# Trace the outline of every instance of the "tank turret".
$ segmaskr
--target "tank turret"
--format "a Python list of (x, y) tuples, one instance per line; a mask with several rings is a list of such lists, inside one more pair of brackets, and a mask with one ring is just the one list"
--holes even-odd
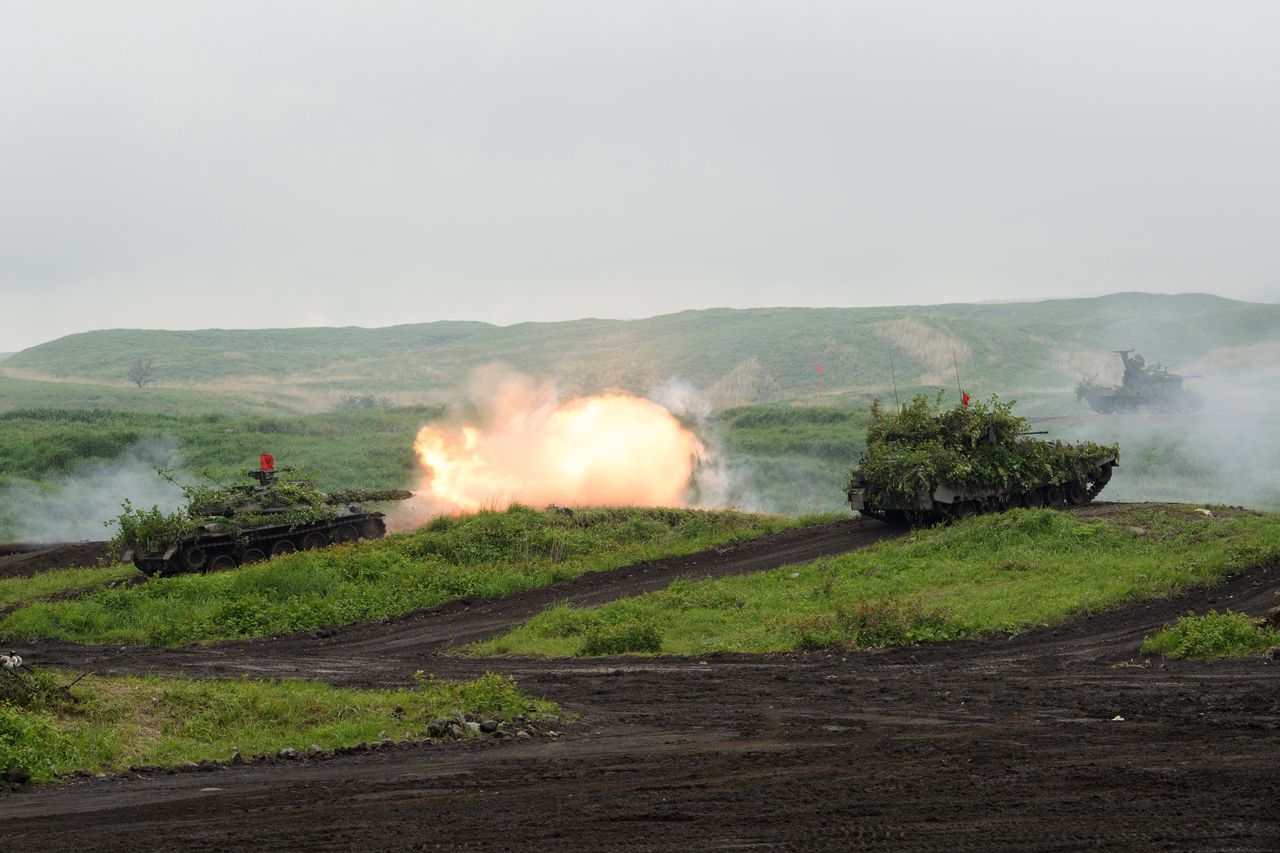
[(884, 413), (878, 402), (873, 405), (866, 452), (849, 477), (846, 490), (851, 508), (893, 523), (930, 523), (1016, 507), (1058, 507), (1088, 503), (1104, 488), (1118, 462), (1118, 446), (1033, 440), (1026, 420), (1012, 414), (1012, 405), (997, 400), (944, 410), (921, 394), (897, 413)]
[(1171, 373), (1159, 363), (1148, 365), (1141, 355), (1131, 350), (1116, 350), (1124, 365), (1124, 373), (1121, 386), (1100, 386), (1089, 380), (1081, 381), (1076, 390), (1077, 399), (1086, 401), (1094, 411), (1104, 414), (1150, 411), (1165, 413), (1191, 413), (1199, 410), (1203, 402), (1199, 395), (1182, 387), (1184, 379), (1197, 377)]
[(184, 510), (166, 515), (153, 508), (149, 511), (136, 510), (126, 504), (115, 543), (124, 560), (130, 560), (147, 575), (165, 575), (227, 569), (289, 553), (359, 540), (380, 538), (387, 533), (383, 513), (364, 509), (361, 504), (412, 498), (412, 492), (400, 490), (344, 490), (327, 493), (317, 489), (307, 480), (281, 480), (278, 475), (292, 470), (275, 468), (273, 457), (263, 453), (260, 468), (245, 473), (257, 483), (220, 488), (185, 487), (188, 503)]

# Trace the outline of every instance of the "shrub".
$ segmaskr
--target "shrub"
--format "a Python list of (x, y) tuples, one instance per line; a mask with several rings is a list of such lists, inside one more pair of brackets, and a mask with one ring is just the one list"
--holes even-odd
[(656, 625), (651, 621), (639, 619), (632, 619), (615, 623), (597, 624), (586, 631), (584, 640), (575, 653), (578, 657), (624, 654), (630, 652), (656, 653), (661, 651), (662, 643), (661, 635)]
[(792, 621), (789, 626), (797, 635), (797, 647), (804, 649), (833, 648), (867, 648), (955, 639), (963, 635), (963, 630), (956, 626), (946, 610), (925, 608), (918, 600), (904, 601), (890, 598), (837, 605), (834, 612), (820, 611)]
[(1161, 654), (1167, 657), (1184, 658), (1207, 658), (1236, 657), (1264, 652), (1269, 648), (1280, 644), (1280, 630), (1265, 627), (1261, 622), (1242, 613), (1235, 613), (1229, 610), (1221, 614), (1213, 610), (1201, 616), (1190, 613), (1179, 619), (1176, 625), (1166, 627), (1153, 636), (1143, 639), (1142, 650), (1144, 654)]
[(66, 759), (69, 749), (69, 741), (56, 728), (51, 716), (43, 712), (31, 711), (0, 703), (0, 773), (15, 770), (23, 772), (36, 779), (47, 779), (53, 776), (56, 766)]

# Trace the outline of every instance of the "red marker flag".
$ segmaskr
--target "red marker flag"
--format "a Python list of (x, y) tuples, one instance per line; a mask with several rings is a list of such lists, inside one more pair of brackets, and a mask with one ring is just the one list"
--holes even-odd
[(270, 471), (274, 470), (274, 457), (270, 454), (262, 453), (260, 457), (261, 470), (266, 471)]
[(962, 390), (962, 401), (963, 407), (967, 408), (969, 404), (970, 400), (970, 395), (966, 392)]
[(822, 376), (824, 372), (824, 365), (820, 363), (816, 367), (818, 376)]

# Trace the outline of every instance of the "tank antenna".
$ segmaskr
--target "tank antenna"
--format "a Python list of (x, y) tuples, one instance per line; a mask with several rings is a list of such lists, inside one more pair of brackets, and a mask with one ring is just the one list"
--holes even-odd
[(958, 361), (953, 349), (953, 364), (955, 367), (957, 382), (957, 390), (962, 400), (963, 398), (963, 393), (958, 365)]
[(901, 408), (896, 381), (896, 375), (894, 367), (894, 361), (892, 349), (890, 349), (889, 354), (890, 358), (891, 374), (895, 397), (895, 402), (899, 415), (901, 412)]

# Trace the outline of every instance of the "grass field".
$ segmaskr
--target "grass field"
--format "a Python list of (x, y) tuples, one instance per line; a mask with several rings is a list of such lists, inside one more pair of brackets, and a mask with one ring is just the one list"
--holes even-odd
[(157, 474), (155, 468), (169, 468), (184, 482), (236, 484), (246, 482), (243, 471), (256, 466), (259, 452), (273, 452), (279, 464), (313, 477), (320, 489), (395, 489), (415, 486), (421, 473), (411, 446), (418, 428), (442, 414), (439, 407), (372, 408), (305, 416), (235, 417), (220, 415), (170, 415), (90, 409), (24, 409), (0, 413), (0, 539), (102, 539), (109, 535), (101, 524), (117, 516), (126, 497), (144, 508), (156, 503), (173, 510), (181, 501), (180, 491)]
[(14, 377), (0, 373), (0, 412), (22, 409), (43, 408), (105, 410), (170, 415), (176, 414), (189, 415), (224, 414), (230, 416), (263, 415), (289, 409), (277, 401), (252, 400), (231, 392), (177, 388), (163, 388), (108, 385), (85, 382), (37, 380)]
[(228, 760), (235, 752), (248, 756), (291, 748), (303, 755), (312, 744), (326, 750), (384, 740), (424, 740), (432, 720), (468, 714), (508, 722), (518, 715), (549, 722), (560, 712), (556, 704), (526, 696), (510, 679), (491, 674), (467, 683), (423, 678), (414, 689), (372, 691), (336, 688), (320, 683), (297, 681), (200, 681), (170, 678), (86, 677), (66, 692), (56, 688), (72, 681), (71, 675), (40, 671), (21, 680), (0, 673), (0, 772), (18, 770), (41, 782), (72, 771), (109, 772), (128, 769), (131, 765), (170, 766), (205, 760)]
[(98, 567), (78, 567), (41, 572), (29, 577), (0, 578), (0, 613), (29, 603), (52, 597), (76, 594), (106, 586), (108, 583), (143, 579), (143, 575), (131, 564), (116, 564)]
[(555, 607), (506, 635), (476, 646), (474, 654), (570, 656), (633, 651), (684, 654), (785, 651), (815, 648), (861, 648), (958, 639), (1043, 626), (1145, 597), (1168, 596), (1193, 584), (1214, 582), (1228, 573), (1280, 557), (1280, 516), (1219, 508), (1208, 518), (1187, 507), (1166, 506), (1131, 510), (1098, 520), (1047, 510), (1015, 510), (915, 532), (909, 538), (834, 558), (754, 575), (696, 582), (677, 582), (666, 590), (589, 609)]
[[(29, 603), (0, 620), (0, 635), (21, 639), (55, 637), (87, 643), (137, 643), (167, 645), (228, 638), (276, 635), (396, 615), (461, 597), (492, 597), (641, 561), (691, 552), (796, 526), (800, 522), (780, 517), (694, 510), (588, 509), (569, 516), (515, 506), (504, 512), (485, 512), (458, 518), (440, 517), (416, 533), (291, 555), (227, 572), (153, 579), (142, 585), (96, 592), (79, 600)], [(21, 595), (22, 585), (16, 581), (10, 595)]]
[(173, 438), (177, 443), (183, 468), (228, 483), (240, 482), (245, 468), (255, 467), (259, 452), (273, 452), (280, 464), (315, 473), (321, 488), (398, 488), (411, 481), (418, 471), (411, 444), (419, 427), (443, 414), (437, 406), (396, 409), (353, 410), (311, 416), (231, 417), (216, 414), (179, 416), (102, 410), (26, 409), (0, 413), (0, 484), (6, 479), (40, 480), (72, 472), (87, 461), (114, 459), (145, 438)]

